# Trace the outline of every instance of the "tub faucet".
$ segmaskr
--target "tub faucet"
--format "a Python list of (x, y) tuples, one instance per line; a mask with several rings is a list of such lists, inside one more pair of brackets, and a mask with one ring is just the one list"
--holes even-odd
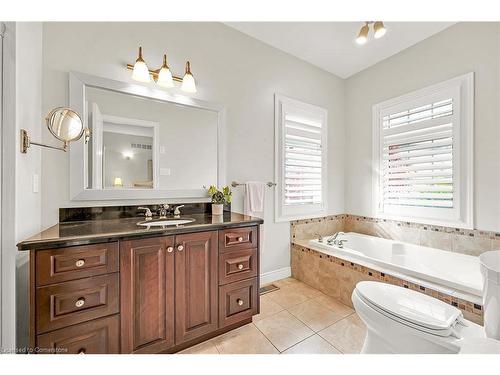
[(337, 232), (329, 238), (327, 240), (327, 244), (330, 245), (339, 245), (340, 240), (339, 242), (337, 239), (337, 238), (339, 235), (343, 235), (346, 233), (342, 232)]
[(341, 249), (343, 248), (343, 244), (344, 242), (348, 242), (348, 240), (342, 239), (338, 240), (336, 240), (336, 245), (339, 246), (337, 247)]
[(323, 241), (323, 236), (319, 233), (315, 233), (318, 237), (318, 242), (322, 243)]

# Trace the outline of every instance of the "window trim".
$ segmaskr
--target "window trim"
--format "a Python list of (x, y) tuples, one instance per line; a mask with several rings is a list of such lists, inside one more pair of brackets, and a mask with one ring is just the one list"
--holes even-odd
[[(318, 217), (326, 214), (328, 205), (327, 188), (327, 182), (328, 166), (327, 162), (328, 156), (328, 148), (327, 144), (328, 136), (328, 112), (325, 108), (315, 105), (310, 104), (276, 93), (275, 98), (275, 140), (274, 144), (275, 152), (275, 180), (276, 184), (275, 191), (275, 222), (285, 222), (302, 219)], [(285, 183), (283, 176), (284, 166), (284, 153), (285, 151), (282, 137), (285, 125), (283, 108), (287, 106), (294, 107), (304, 111), (313, 112), (317, 116), (322, 118), (322, 133), (321, 137), (322, 145), (322, 173), (321, 178), (322, 190), (322, 200), (321, 204), (309, 204), (286, 210), (283, 202)]]
[[(372, 129), (373, 133), (372, 144), (372, 211), (374, 217), (385, 219), (406, 221), (434, 225), (452, 226), (469, 229), (474, 229), (474, 198), (473, 194), (474, 176), (473, 164), (474, 160), (474, 72), (466, 74), (396, 97), (374, 105), (372, 109)], [(439, 94), (444, 91), (452, 91), (457, 89), (460, 100), (458, 104), (459, 116), (459, 125), (454, 124), (454, 154), (453, 159), (454, 187), (457, 191), (456, 198), (458, 205), (455, 218), (443, 218), (403, 215), (384, 212), (379, 205), (381, 198), (380, 190), (381, 184), (380, 175), (381, 149), (380, 145), (381, 139), (382, 113), (389, 108), (411, 102), (422, 100), (430, 96)], [(456, 134), (460, 138), (455, 142)], [(432, 211), (419, 209), (414, 211)], [(459, 129), (455, 132), (457, 125)], [(457, 182), (454, 181), (457, 175)]]

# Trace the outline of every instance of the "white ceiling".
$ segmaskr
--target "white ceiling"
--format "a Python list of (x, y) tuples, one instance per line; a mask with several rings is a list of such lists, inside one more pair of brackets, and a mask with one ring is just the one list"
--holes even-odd
[(342, 78), (346, 78), (371, 66), (433, 35), (454, 24), (449, 22), (385, 22), (387, 32), (385, 36), (379, 39), (373, 39), (373, 30), (370, 26), (369, 41), (364, 45), (360, 46), (355, 43), (355, 38), (364, 22), (230, 22), (225, 24), (265, 43), (315, 65)]

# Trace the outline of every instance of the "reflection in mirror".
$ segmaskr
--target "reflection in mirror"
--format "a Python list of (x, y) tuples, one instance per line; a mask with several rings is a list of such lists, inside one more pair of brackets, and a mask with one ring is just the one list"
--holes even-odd
[(89, 124), (92, 130), (92, 139), (87, 145), (87, 189), (142, 189), (175, 190), (199, 189), (204, 185), (217, 184), (217, 136), (218, 112), (146, 98), (100, 88), (86, 87), (85, 93)]

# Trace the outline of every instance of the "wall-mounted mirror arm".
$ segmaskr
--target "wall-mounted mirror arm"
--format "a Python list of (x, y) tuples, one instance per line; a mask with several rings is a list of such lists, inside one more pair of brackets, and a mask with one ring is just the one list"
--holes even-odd
[(67, 142), (64, 142), (63, 146), (57, 146), (49, 145), (37, 142), (31, 141), (29, 136), (26, 130), (21, 128), (20, 132), (21, 142), (20, 141), (21, 151), (23, 153), (27, 153), (28, 148), (32, 145), (58, 150), (64, 151), (65, 153), (67, 150)]
[(90, 129), (83, 127), (83, 122), (78, 113), (69, 108), (63, 107), (58, 107), (49, 112), (46, 118), (46, 125), (51, 134), (64, 144), (61, 146), (55, 146), (32, 141), (31, 141), (26, 129), (20, 129), (20, 145), (22, 153), (27, 153), (29, 146), (34, 145), (66, 152), (69, 142), (75, 141), (79, 139), (84, 135), (85, 142), (87, 143), (90, 137)]

